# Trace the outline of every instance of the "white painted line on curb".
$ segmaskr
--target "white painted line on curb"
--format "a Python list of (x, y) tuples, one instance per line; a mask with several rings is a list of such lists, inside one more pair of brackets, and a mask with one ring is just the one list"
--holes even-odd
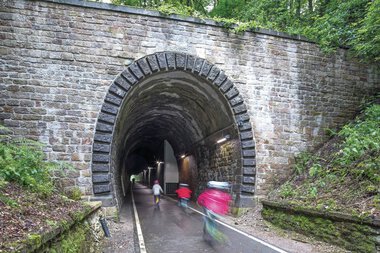
[[(216, 220), (218, 223), (235, 231), (251, 239), (276, 251), (280, 253), (288, 253), (288, 252), (281, 249), (262, 240), (246, 233), (235, 228), (229, 225), (218, 220)], [(204, 216), (206, 215), (203, 213), (189, 206), (188, 208), (189, 208), (194, 211)]]
[(143, 236), (139, 219), (137, 211), (135, 204), (133, 192), (132, 187), (131, 189), (132, 200), (133, 206), (134, 214), (136, 222), (137, 233), (139, 242), (140, 252), (141, 253), (147, 253)]

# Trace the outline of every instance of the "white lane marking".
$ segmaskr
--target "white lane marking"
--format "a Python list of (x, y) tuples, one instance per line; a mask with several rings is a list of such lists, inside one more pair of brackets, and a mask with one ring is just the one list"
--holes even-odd
[(137, 233), (139, 242), (140, 252), (141, 253), (147, 253), (143, 236), (139, 219), (137, 211), (135, 204), (133, 192), (132, 188), (131, 187), (132, 202), (133, 204), (134, 214), (136, 222)]
[[(276, 246), (270, 244), (260, 239), (248, 234), (233, 227), (229, 225), (218, 220), (216, 220), (218, 223), (235, 231), (251, 239), (276, 251), (280, 253), (288, 253), (288, 252), (276, 247)], [(188, 208), (189, 208), (194, 211), (204, 216), (205, 216), (205, 214), (189, 206)]]

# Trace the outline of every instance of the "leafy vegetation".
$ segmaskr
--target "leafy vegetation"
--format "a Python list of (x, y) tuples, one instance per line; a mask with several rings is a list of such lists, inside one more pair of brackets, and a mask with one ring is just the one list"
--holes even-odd
[[(74, 170), (73, 166), (69, 164), (61, 162), (49, 162), (44, 159), (45, 155), (43, 151), (44, 146), (40, 143), (26, 138), (16, 138), (8, 134), (9, 130), (6, 128), (0, 125), (0, 189), (4, 187), (8, 182), (14, 182), (25, 187), (34, 192), (46, 197), (50, 195), (57, 189), (57, 185), (54, 184), (53, 175), (57, 175), (62, 178), (66, 176), (66, 172)], [(77, 200), (81, 198), (81, 193), (78, 187), (65, 192), (72, 199)], [(0, 200), (7, 201), (7, 198), (0, 193)]]
[(320, 151), (315, 154), (305, 153), (300, 154), (296, 159), (296, 163), (294, 167), (294, 177), (279, 188), (270, 194), (270, 198), (285, 200), (292, 203), (315, 207), (322, 210), (343, 211), (349, 210), (354, 214), (361, 216), (380, 216), (380, 104), (370, 104), (355, 121), (346, 125), (338, 132), (331, 142), (327, 143)]
[(154, 0), (113, 0), (113, 3), (155, 9), (166, 15), (175, 14), (205, 18), (211, 18), (224, 24), (238, 33), (253, 29), (260, 28), (272, 29), (292, 34), (300, 34), (318, 43), (326, 53), (333, 52), (337, 47), (341, 46), (350, 48), (350, 52), (360, 60), (376, 62), (380, 62), (380, 0), (275, 0), (164, 0), (160, 1)]
[(49, 162), (44, 161), (44, 154), (42, 150), (42, 146), (40, 143), (30, 140), (22, 138), (16, 139), (6, 134), (6, 128), (2, 127), (1, 129), (5, 134), (0, 134), (0, 187), (8, 182), (16, 182), (21, 185), (25, 186), (32, 190), (40, 193), (44, 195), (50, 195), (54, 188), (50, 172), (50, 171), (57, 166)]

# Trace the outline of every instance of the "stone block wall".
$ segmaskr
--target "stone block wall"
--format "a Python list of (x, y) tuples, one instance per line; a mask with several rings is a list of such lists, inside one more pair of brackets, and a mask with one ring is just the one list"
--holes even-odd
[(217, 66), (232, 80), (246, 103), (254, 134), (256, 149), (255, 159), (256, 166), (255, 191), (258, 196), (265, 195), (273, 183), (289, 175), (294, 155), (302, 151), (318, 147), (326, 139), (325, 128), (338, 128), (354, 115), (363, 97), (374, 94), (380, 90), (380, 75), (376, 66), (364, 65), (348, 58), (346, 50), (340, 49), (334, 55), (326, 56), (319, 50), (318, 46), (303, 39), (269, 31), (247, 32), (241, 35), (231, 33), (216, 23), (192, 18), (166, 17), (156, 12), (98, 3), (69, 0), (30, 1), (26, 0), (5, 0), (0, 2), (0, 51), (1, 55), (0, 72), (0, 123), (11, 129), (15, 135), (28, 137), (43, 142), (48, 159), (72, 162), (78, 170), (78, 174), (73, 176), (73, 181), (85, 194), (92, 195), (91, 165), (95, 127), (106, 93), (113, 81), (131, 61), (161, 51), (174, 51), (198, 56)]

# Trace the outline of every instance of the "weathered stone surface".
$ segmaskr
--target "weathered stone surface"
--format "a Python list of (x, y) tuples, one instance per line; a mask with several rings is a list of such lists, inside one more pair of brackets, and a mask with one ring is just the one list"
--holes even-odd
[(102, 121), (107, 122), (112, 124), (116, 123), (115, 122), (116, 117), (113, 115), (107, 114), (103, 112), (102, 111), (99, 115), (98, 119)]
[(224, 93), (233, 86), (233, 84), (231, 80), (227, 79), (220, 87), (220, 90)]
[(137, 63), (134, 63), (132, 64), (128, 67), (131, 74), (132, 73), (138, 78), (136, 79), (141, 79), (145, 76), (144, 75), (138, 66)]
[(253, 149), (249, 149), (247, 150), (243, 150), (243, 157), (255, 157), (255, 150)]
[(128, 91), (130, 88), (131, 87), (124, 77), (120, 75), (120, 76), (117, 77), (115, 81), (116, 84), (120, 86), (120, 87), (124, 89), (124, 91)]
[(110, 177), (108, 173), (96, 173), (98, 174), (93, 174), (92, 177), (93, 183), (106, 183), (110, 181)]
[(104, 103), (102, 107), (102, 111), (105, 112), (106, 112), (116, 115), (118, 111), (119, 107), (116, 106), (112, 104), (106, 103)]
[(97, 132), (94, 137), (95, 142), (96, 141), (108, 143), (111, 143), (112, 139), (112, 135), (111, 134), (101, 133)]
[(96, 194), (106, 193), (111, 191), (111, 187), (110, 184), (97, 184), (93, 186), (94, 192)]
[(141, 59), (140, 58), (137, 62), (140, 67), (145, 75), (147, 75), (151, 74), (151, 71), (149, 66), (145, 58)]
[(245, 104), (241, 104), (237, 106), (235, 106), (234, 105), (233, 110), (235, 114), (239, 114), (247, 111)]
[(193, 72), (196, 73), (198, 73), (199, 74), (203, 65), (204, 61), (204, 59), (198, 58), (196, 58), (195, 61), (193, 68)]
[[(230, 99), (238, 95), (239, 94), (238, 90), (234, 87), (230, 89), (225, 95), (228, 99)], [(232, 104), (234, 103), (229, 102)]]
[(202, 69), (200, 73), (201, 76), (207, 77), (209, 73), (212, 66), (209, 62), (205, 61), (203, 65)]
[(250, 141), (246, 140), (244, 141), (242, 141), (242, 147), (245, 148), (250, 148), (255, 147), (255, 145), (254, 141)]
[(109, 164), (106, 164), (102, 163), (100, 164), (93, 164), (92, 167), (92, 171), (95, 172), (108, 172), (109, 170)]
[(219, 87), (226, 79), (227, 77), (224, 72), (221, 71), (217, 77), (214, 82), (215, 85)]
[(177, 69), (185, 69), (186, 63), (186, 55), (184, 54), (180, 54), (176, 53), (175, 56), (176, 54), (176, 63)]
[(118, 87), (116, 83), (113, 83), (110, 87), (109, 92), (111, 92), (122, 98), (125, 96), (126, 92), (122, 89)]
[(170, 69), (174, 69), (176, 68), (175, 55), (175, 54), (171, 52), (167, 52), (169, 53), (166, 53), (167, 62), (169, 70)]
[(96, 126), (96, 130), (104, 132), (108, 132), (111, 133), (113, 129), (113, 125), (106, 124), (104, 123), (98, 122), (98, 124)]
[(251, 185), (242, 185), (241, 187), (241, 191), (245, 193), (249, 193), (253, 194), (255, 191), (255, 187)]
[(97, 143), (94, 143), (93, 151), (98, 152), (102, 152), (109, 153), (110, 151), (110, 145)]
[(186, 70), (192, 71), (192, 70), (194, 66), (195, 61), (195, 57), (191, 55), (188, 55), (187, 57)]
[(119, 106), (121, 103), (122, 99), (116, 96), (109, 93), (108, 93), (105, 99), (105, 101), (106, 101), (115, 105)]
[(216, 77), (217, 77), (220, 72), (220, 69), (218, 67), (214, 66), (213, 66), (209, 73), (208, 77), (206, 78), (212, 81), (214, 81)]
[(240, 95), (239, 95), (235, 97), (229, 100), (229, 101), (231, 105), (231, 106), (235, 106), (236, 105), (244, 102), (243, 97)]
[(243, 166), (255, 166), (256, 164), (256, 160), (254, 159), (243, 159)]
[(108, 154), (107, 155), (105, 154), (93, 154), (93, 162), (102, 162), (106, 163), (110, 161), (110, 158)]
[(243, 169), (243, 174), (246, 175), (255, 175), (255, 167), (250, 167), (244, 166)]
[(158, 53), (157, 55), (158, 65), (159, 63), (159, 68), (165, 70), (167, 68), (167, 64), (166, 57), (165, 53), (161, 52), (163, 53)]
[(241, 132), (240, 136), (241, 140), (251, 139), (253, 138), (253, 134), (252, 131), (248, 131), (244, 132)]
[(244, 176), (243, 179), (243, 183), (247, 183), (254, 184), (255, 182), (255, 177)]
[(159, 69), (159, 67), (157, 59), (155, 55), (151, 55), (147, 56), (147, 59), (150, 66), (153, 72), (157, 72)]
[(126, 70), (121, 73), (124, 78), (132, 85), (134, 85), (137, 81), (137, 79), (127, 70)]

